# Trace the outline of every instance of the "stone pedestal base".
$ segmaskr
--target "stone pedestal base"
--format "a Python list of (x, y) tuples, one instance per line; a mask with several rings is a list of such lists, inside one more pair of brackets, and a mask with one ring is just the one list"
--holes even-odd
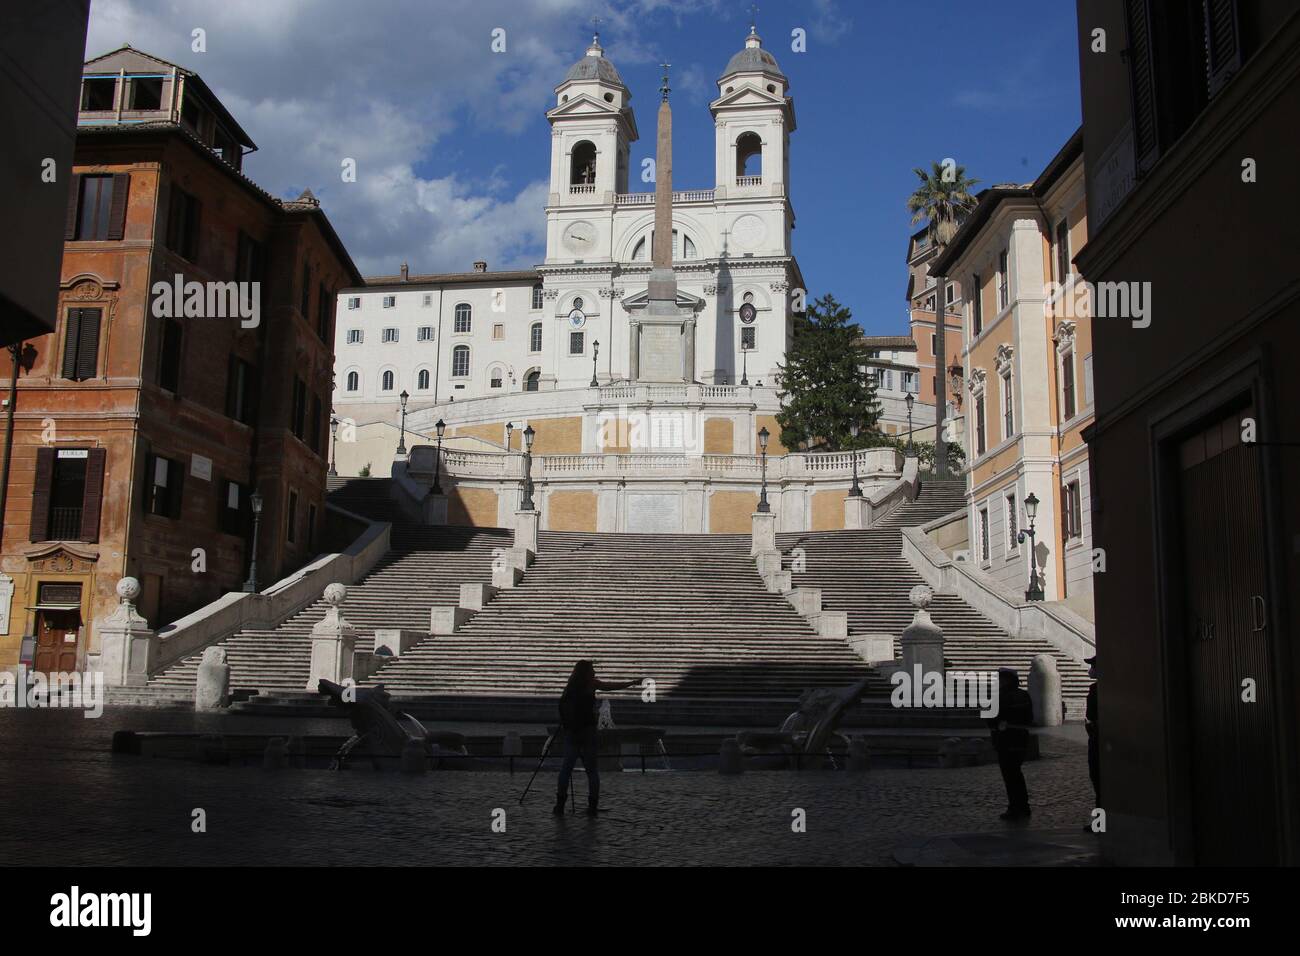
[(538, 551), (538, 533), (540, 521), (540, 512), (536, 510), (520, 510), (515, 512), (514, 539), (514, 546), (535, 555)]
[(1035, 726), (1060, 726), (1063, 722), (1061, 681), (1055, 659), (1049, 654), (1037, 654), (1032, 660), (1028, 681), (1028, 692), (1032, 702), (1034, 722)]
[(445, 493), (435, 494), (430, 492), (425, 498), (422, 504), (423, 516), (425, 523), (433, 525), (447, 525), (448, 507), (448, 501)]
[(195, 693), (195, 712), (206, 712), (223, 710), (230, 705), (229, 690), (230, 672), (225, 649), (216, 645), (205, 649), (197, 674)]
[(312, 628), (309, 676), (306, 689), (316, 690), (322, 678), (339, 684), (353, 678), (356, 631), (341, 615), (341, 606), (346, 595), (346, 587), (336, 582), (325, 589), (325, 599), (330, 605), (323, 620)]
[(864, 494), (860, 496), (847, 496), (844, 500), (844, 530), (862, 530), (870, 527), (871, 517), (871, 508), (869, 500)]
[(752, 524), (752, 532), (751, 555), (757, 555), (764, 552), (777, 551), (775, 532), (775, 514), (768, 512), (756, 512), (751, 514)]

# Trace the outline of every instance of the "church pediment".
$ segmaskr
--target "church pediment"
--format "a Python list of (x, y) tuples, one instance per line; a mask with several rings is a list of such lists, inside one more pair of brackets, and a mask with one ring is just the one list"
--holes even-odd
[(548, 118), (597, 115), (610, 116), (620, 115), (623, 111), (599, 100), (587, 93), (582, 93), (572, 97), (569, 101), (547, 112)]
[[(697, 312), (701, 311), (706, 303), (703, 298), (678, 289), (676, 296), (675, 304), (682, 309)], [(632, 295), (623, 297), (620, 301), (626, 311), (631, 312), (645, 309), (649, 303), (649, 289), (644, 289)]]
[(724, 95), (711, 103), (709, 108), (714, 109), (752, 106), (773, 107), (784, 107), (786, 102), (783, 97), (769, 93), (757, 87), (749, 86), (744, 86), (728, 94)]

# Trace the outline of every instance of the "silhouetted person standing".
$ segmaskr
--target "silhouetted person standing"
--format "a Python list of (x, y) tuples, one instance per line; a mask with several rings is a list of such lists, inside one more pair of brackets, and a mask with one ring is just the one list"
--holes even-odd
[(603, 683), (597, 680), (592, 661), (580, 659), (575, 666), (560, 699), (559, 709), (563, 739), (563, 761), (558, 781), (556, 802), (553, 812), (557, 815), (563, 815), (571, 775), (580, 756), (588, 781), (588, 817), (598, 814), (599, 788), (597, 717), (596, 691), (621, 691), (638, 683), (636, 679), (623, 683)]
[(999, 710), (997, 715), (986, 720), (990, 727), (992, 743), (997, 755), (1008, 798), (1008, 809), (999, 817), (1008, 821), (1026, 819), (1030, 816), (1027, 788), (1022, 769), (1028, 746), (1029, 726), (1032, 722), (1032, 702), (1028, 692), (1019, 686), (1017, 670), (1010, 668), (999, 668)]
[(1093, 681), (1089, 688), (1086, 699), (1085, 718), (1085, 726), (1088, 737), (1088, 765), (1090, 778), (1094, 789), (1096, 806), (1101, 807), (1099, 747), (1098, 686), (1099, 674), (1095, 656), (1084, 659), (1089, 666), (1089, 676)]

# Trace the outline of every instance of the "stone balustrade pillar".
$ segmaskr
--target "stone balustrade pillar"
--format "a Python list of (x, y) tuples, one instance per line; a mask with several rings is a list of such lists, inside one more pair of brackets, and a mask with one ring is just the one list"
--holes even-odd
[(919, 585), (911, 589), (909, 600), (916, 609), (913, 620), (900, 636), (903, 669), (911, 678), (915, 673), (915, 668), (919, 666), (923, 676), (933, 672), (943, 675), (945, 671), (943, 653), (944, 636), (942, 630), (931, 620), (928, 610), (933, 598), (933, 592), (928, 586)]
[(119, 580), (116, 589), (120, 604), (111, 614), (95, 623), (101, 644), (100, 662), (106, 686), (131, 687), (144, 687), (158, 657), (159, 639), (146, 620), (137, 610), (134, 603), (141, 593), (141, 586), (134, 577), (125, 577)]
[(309, 676), (306, 686), (308, 690), (316, 690), (321, 679), (341, 683), (353, 677), (356, 629), (342, 617), (341, 607), (347, 596), (347, 586), (337, 582), (326, 586), (323, 597), (328, 606), (325, 617), (312, 628)]
[(762, 553), (776, 550), (775, 524), (776, 516), (773, 512), (756, 512), (751, 515), (752, 522), (751, 557)]

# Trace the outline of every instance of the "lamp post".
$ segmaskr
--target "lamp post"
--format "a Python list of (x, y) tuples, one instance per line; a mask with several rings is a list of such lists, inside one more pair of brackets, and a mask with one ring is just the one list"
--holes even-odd
[(446, 425), (442, 419), (439, 419), (435, 426), (437, 441), (435, 453), (435, 471), (433, 484), (431, 489), (431, 493), (436, 494), (442, 494), (442, 489), (440, 483), (440, 470), (441, 449), (442, 441)]
[(514, 428), (513, 422), (506, 422), (506, 450), (508, 454), (511, 450), (511, 439)]
[(913, 440), (913, 434), (912, 415), (914, 403), (914, 397), (912, 393), (908, 392), (905, 397), (905, 402), (907, 411), (908, 427), (908, 438), (905, 453), (905, 457), (911, 457), (915, 455)]
[(405, 421), (407, 404), (409, 397), (408, 392), (404, 389), (399, 396), (401, 407), (401, 435), (397, 450), (397, 454), (406, 454), (407, 450), (405, 444)]
[(858, 479), (856, 456), (857, 452), (856, 440), (859, 434), (859, 425), (855, 422), (850, 425), (850, 433), (854, 440), (854, 446), (852, 450), (852, 485), (849, 494), (850, 497), (862, 497), (862, 491)]
[(337, 434), (338, 430), (339, 420), (336, 415), (331, 414), (330, 424), (331, 426), (331, 434), (330, 465), (328, 471), (328, 477), (337, 477), (336, 458)]
[(1018, 543), (1022, 543), (1027, 536), (1030, 541), (1029, 557), (1031, 569), (1028, 588), (1025, 595), (1027, 601), (1044, 601), (1044, 591), (1042, 585), (1042, 581), (1037, 572), (1035, 550), (1035, 532), (1034, 527), (1037, 508), (1039, 501), (1032, 491), (1026, 498), (1024, 503), (1027, 517), (1029, 521), (1029, 528), (1018, 533), (1017, 538)]
[(249, 578), (244, 585), (244, 592), (257, 593), (257, 583), (256, 560), (260, 521), (260, 516), (263, 504), (263, 500), (259, 492), (255, 491), (250, 495), (249, 503), (253, 514), (253, 529), (252, 546), (250, 554)]
[(742, 379), (740, 383), (743, 386), (748, 386), (749, 382), (747, 378), (747, 354), (748, 350), (742, 342)]
[(599, 349), (599, 340), (593, 340), (593, 376), (589, 387), (598, 387), (597, 370), (597, 364)]
[(531, 451), (535, 435), (535, 431), (530, 424), (523, 432), (525, 449), (524, 460), (524, 495), (520, 510), (529, 511), (535, 510), (535, 505), (533, 501), (533, 484), (531, 474)]
[(760, 500), (757, 507), (758, 513), (769, 513), (771, 509), (767, 497), (766, 472), (766, 455), (770, 434), (765, 426), (759, 431), (758, 436), (761, 454), (761, 489)]

